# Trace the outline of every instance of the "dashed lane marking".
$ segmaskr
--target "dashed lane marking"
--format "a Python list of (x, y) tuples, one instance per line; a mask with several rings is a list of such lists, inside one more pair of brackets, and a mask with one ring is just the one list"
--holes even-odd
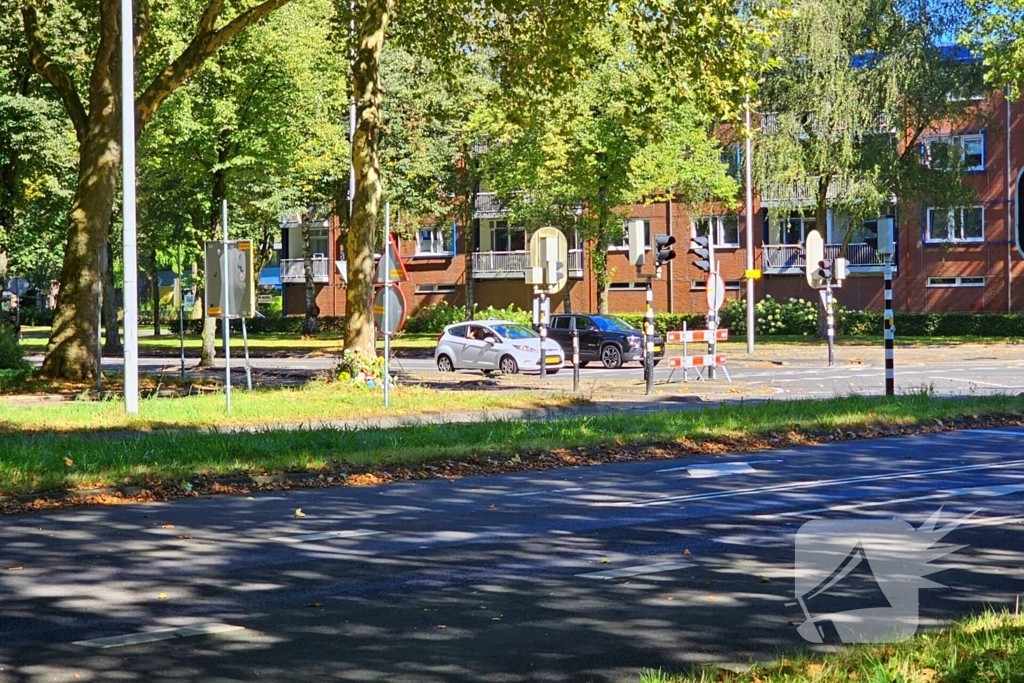
[(208, 623), (194, 626), (162, 629), (102, 638), (78, 641), (72, 644), (102, 649), (106, 649), (203, 635), (210, 635), (245, 630), (244, 627), (221, 623)]
[(583, 578), (588, 578), (602, 580), (607, 580), (645, 575), (679, 570), (698, 566), (696, 564), (685, 562), (662, 562), (648, 565), (636, 566), (610, 570), (596, 572), (577, 574), (575, 576)]

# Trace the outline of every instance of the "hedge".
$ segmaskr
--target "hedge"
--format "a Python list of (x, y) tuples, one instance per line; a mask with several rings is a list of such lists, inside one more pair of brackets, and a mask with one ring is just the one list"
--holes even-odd
[[(895, 313), (896, 337), (946, 336), (951, 337), (1024, 337), (1024, 315), (1011, 314), (924, 313)], [(837, 311), (837, 334), (843, 336), (881, 336), (883, 327), (883, 314), (879, 311), (856, 311), (841, 309)], [(247, 330), (252, 333), (279, 333), (300, 334), (304, 316), (254, 318), (247, 321)], [(446, 324), (464, 319), (455, 311), (445, 311), (445, 315), (411, 316), (403, 329), (410, 333), (439, 333)], [(655, 314), (655, 328), (660, 333), (683, 329), (684, 321), (688, 329), (702, 329), (706, 326), (705, 315), (698, 313)], [(318, 320), (322, 332), (344, 333), (344, 321), (342, 317), (321, 316)], [(800, 332), (792, 332), (785, 328), (764, 331), (759, 323), (759, 336), (802, 334), (810, 336), (812, 327), (805, 325)], [(746, 333), (741, 317), (734, 315), (727, 322), (735, 337)], [(622, 319), (639, 328), (645, 319), (642, 313), (617, 314)], [(186, 321), (186, 330), (194, 335), (201, 332), (202, 320)], [(493, 315), (515, 319), (525, 316), (523, 311), (514, 311), (515, 315)], [(176, 329), (178, 321), (167, 321), (169, 329)], [(240, 322), (234, 321), (231, 329), (240, 332)], [(481, 311), (477, 319), (493, 317)]]

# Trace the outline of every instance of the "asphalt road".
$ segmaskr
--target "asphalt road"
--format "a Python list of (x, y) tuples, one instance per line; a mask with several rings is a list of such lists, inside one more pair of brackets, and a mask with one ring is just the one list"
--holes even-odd
[[(0, 528), (0, 681), (21, 683), (49, 681), (446, 681), (635, 681), (642, 667), (684, 668), (693, 663), (765, 660), (804, 644), (796, 630), (804, 615), (794, 603), (794, 538), (802, 523), (814, 519), (879, 520), (901, 515), (917, 526), (943, 505), (942, 522), (976, 513), (942, 541), (965, 546), (943, 562), (951, 567), (930, 577), (946, 587), (921, 589), (921, 621), (927, 626), (992, 605), (1009, 607), (1024, 589), (1024, 430), (974, 430), (754, 453), (394, 485), (217, 497), (158, 504), (76, 509), (3, 518)], [(840, 589), (834, 600), (857, 603), (861, 594)], [(137, 634), (162, 629), (161, 640), (139, 643)]]
[[(836, 353), (836, 365), (827, 367), (824, 347), (796, 347), (790, 351), (778, 348), (752, 356), (741, 354), (731, 355), (728, 370), (732, 383), (727, 382), (721, 370), (715, 381), (699, 382), (690, 370), (690, 381), (684, 384), (681, 370), (674, 372), (662, 364), (656, 368), (657, 392), (662, 393), (694, 394), (711, 397), (742, 394), (764, 397), (827, 397), (854, 393), (879, 394), (884, 393), (884, 362), (881, 350), (870, 347), (838, 347)], [(925, 390), (938, 395), (1017, 393), (1024, 391), (1024, 349), (1014, 345), (934, 347), (897, 351), (896, 390), (904, 393)], [(621, 391), (643, 392), (643, 371), (637, 362), (619, 369), (608, 370), (593, 364), (579, 372), (583, 391)], [(437, 373), (432, 358), (398, 358), (391, 367), (412, 381), (457, 382), (481, 376), (478, 371), (461, 371), (448, 375)], [(328, 357), (255, 358), (251, 362), (254, 369), (304, 373), (327, 372), (335, 366), (335, 359)], [(541, 381), (536, 374), (500, 379), (506, 385), (544, 386), (568, 390), (572, 385), (572, 368), (567, 364), (558, 374)], [(139, 366), (146, 372), (176, 374), (180, 366), (176, 360), (164, 358), (142, 358)], [(245, 383), (241, 359), (232, 358), (235, 384)], [(120, 371), (123, 362), (116, 358), (104, 358), (104, 368)], [(188, 359), (186, 367), (191, 371), (196, 361)]]

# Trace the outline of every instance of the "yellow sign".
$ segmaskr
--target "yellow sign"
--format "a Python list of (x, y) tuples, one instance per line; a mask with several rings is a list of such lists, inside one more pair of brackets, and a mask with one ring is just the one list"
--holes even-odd
[(758, 269), (752, 269), (750, 270), (745, 270), (744, 278), (748, 279), (752, 279), (756, 280), (762, 278), (762, 271)]
[(237, 245), (238, 251), (251, 251), (251, 242), (247, 241), (238, 241)]
[(222, 314), (222, 309), (219, 307), (209, 307), (207, 312), (208, 317), (213, 317), (218, 316)]

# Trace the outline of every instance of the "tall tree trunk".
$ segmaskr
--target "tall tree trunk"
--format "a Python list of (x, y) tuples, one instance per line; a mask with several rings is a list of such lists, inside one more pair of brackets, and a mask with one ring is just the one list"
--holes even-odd
[(598, 222), (597, 237), (594, 244), (591, 261), (592, 270), (595, 278), (597, 293), (598, 314), (609, 314), (609, 281), (607, 265), (609, 242), (609, 221), (611, 214), (607, 198), (607, 189), (603, 187), (599, 190)]
[(301, 231), (302, 231), (305, 288), (305, 318), (302, 329), (302, 335), (307, 336), (317, 335), (319, 331), (318, 320), (320, 310), (316, 302), (316, 295), (310, 241), (310, 225), (315, 215), (311, 212), (302, 223)]
[(6, 288), (8, 271), (8, 256), (6, 251), (0, 250), (0, 287)]
[(124, 350), (120, 335), (120, 328), (118, 316), (118, 307), (116, 301), (116, 294), (113, 284), (113, 265), (108, 244), (108, 267), (103, 276), (104, 293), (103, 298), (103, 320), (105, 328), (105, 338), (103, 346), (103, 355), (118, 356), (123, 355)]
[(378, 152), (383, 96), (379, 67), (386, 32), (395, 0), (366, 0), (357, 30), (357, 42), (353, 78), (353, 88), (357, 112), (357, 123), (353, 144), (353, 160), (356, 176), (356, 190), (352, 215), (346, 246), (348, 265), (348, 285), (346, 293), (345, 348), (369, 356), (375, 355), (375, 337), (372, 315), (373, 273), (374, 269), (373, 246), (382, 191)]
[(82, 142), (77, 191), (73, 201), (55, 318), (41, 372), (46, 377), (82, 381), (93, 377), (97, 365), (96, 352), (97, 320), (98, 250), (107, 240), (120, 163), (121, 151), (119, 141), (118, 119), (109, 116), (95, 118), (91, 134)]

